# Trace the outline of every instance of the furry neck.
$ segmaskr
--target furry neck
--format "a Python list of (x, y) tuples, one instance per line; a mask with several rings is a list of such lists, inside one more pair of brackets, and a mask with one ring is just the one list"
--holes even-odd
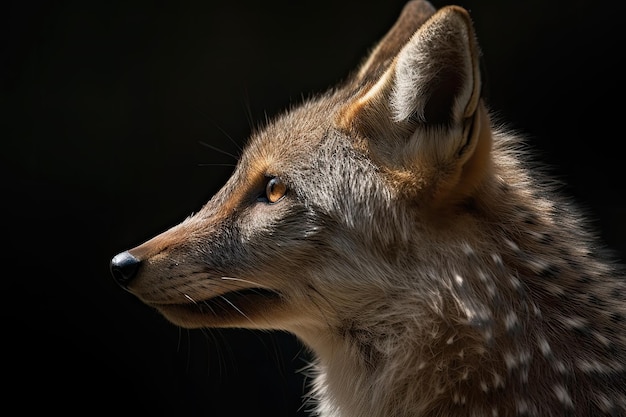
[(415, 416), (439, 408), (441, 403), (456, 402), (461, 405), (471, 393), (466, 390), (466, 386), (479, 385), (468, 380), (473, 378), (464, 364), (466, 360), (476, 363), (471, 357), (484, 355), (484, 349), (473, 342), (474, 336), (436, 320), (439, 324), (426, 329), (417, 330), (419, 325), (411, 330), (407, 329), (408, 323), (401, 324), (402, 328), (395, 329), (394, 334), (374, 334), (365, 330), (345, 329), (342, 334), (326, 335), (301, 338), (313, 351), (317, 359), (313, 369), (312, 397), (319, 415), (325, 417), (390, 416)]

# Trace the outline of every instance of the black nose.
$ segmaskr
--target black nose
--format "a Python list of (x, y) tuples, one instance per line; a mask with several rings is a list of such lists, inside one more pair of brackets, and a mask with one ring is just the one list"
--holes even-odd
[(125, 289), (137, 273), (142, 261), (140, 261), (127, 251), (120, 253), (113, 257), (110, 263), (111, 272), (116, 282)]

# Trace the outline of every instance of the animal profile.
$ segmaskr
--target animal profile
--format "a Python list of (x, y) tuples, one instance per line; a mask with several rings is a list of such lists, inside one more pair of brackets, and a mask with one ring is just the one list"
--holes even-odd
[(482, 92), (479, 47), (469, 11), (457, 6), (434, 7), (424, 0), (407, 2), (395, 24), (344, 82), (278, 115), (251, 136), (230, 179), (198, 212), (144, 243), (116, 255), (111, 262), (112, 275), (121, 286), (176, 325), (186, 328), (241, 328), (282, 330), (294, 333), (315, 356), (313, 388), (310, 397), (314, 415), (327, 417), (474, 416), (504, 417), (513, 416), (626, 416), (626, 284), (623, 266), (606, 253), (581, 211), (542, 170), (520, 136), (497, 124)]

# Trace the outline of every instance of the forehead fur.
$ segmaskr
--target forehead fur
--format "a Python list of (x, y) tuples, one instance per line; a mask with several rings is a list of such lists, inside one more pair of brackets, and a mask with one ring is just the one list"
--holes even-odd
[(278, 175), (288, 172), (291, 167), (310, 163), (311, 156), (332, 127), (332, 117), (337, 111), (340, 101), (330, 93), (320, 98), (313, 100), (308, 100), (273, 119), (253, 134), (242, 157), (242, 164), (268, 175)]

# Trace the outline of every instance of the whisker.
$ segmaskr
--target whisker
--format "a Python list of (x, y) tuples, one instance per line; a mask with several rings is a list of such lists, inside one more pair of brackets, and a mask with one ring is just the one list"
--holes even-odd
[(196, 300), (186, 293), (181, 292), (182, 295), (188, 300), (195, 305), (197, 305), (202, 312), (202, 308), (206, 307), (210, 310), (212, 314), (216, 315), (216, 313), (212, 306), (208, 302), (204, 301), (200, 302), (199, 304)]
[[(217, 351), (219, 348), (218, 340), (212, 330), (215, 329), (204, 327), (199, 329), (200, 332), (204, 337), (206, 344), (207, 354), (207, 358), (211, 358), (211, 346), (214, 346)], [(211, 361), (207, 359), (207, 375), (211, 375)], [(218, 373), (220, 376), (222, 375), (221, 368), (222, 361), (220, 358), (218, 361)], [(217, 357), (221, 358), (221, 355)]]
[(180, 352), (182, 340), (182, 329), (179, 325), (178, 330), (178, 339), (176, 351), (179, 352)]
[(200, 144), (217, 152), (221, 153), (234, 159), (237, 160), (239, 159), (238, 156), (232, 154), (217, 147), (207, 143), (203, 141), (198, 141)]
[(205, 302), (202, 303), (202, 305), (208, 307), (211, 312), (213, 315), (217, 315), (210, 302), (205, 301)]
[(204, 112), (203, 112), (198, 109), (197, 111), (203, 116), (211, 123), (213, 127), (217, 128), (231, 143), (235, 145), (236, 148), (240, 151), (242, 151), (242, 148), (239, 143), (218, 124), (215, 120), (210, 117)]
[(197, 303), (192, 297), (185, 293), (181, 293), (184, 297), (194, 304), (198, 304)]
[(244, 113), (246, 117), (248, 124), (249, 128), (254, 131), (255, 125), (255, 120), (250, 103), (250, 99), (249, 97), (248, 90), (247, 89), (243, 89), (242, 93), (241, 91), (242, 97), (242, 105), (244, 109)]
[(212, 166), (218, 166), (231, 167), (235, 167), (236, 165), (237, 164), (229, 163), (200, 163), (196, 165), (201, 167)]
[(229, 277), (222, 276), (221, 278), (222, 280), (226, 280), (237, 281), (250, 284), (256, 286), (263, 288), (265, 287), (259, 283), (248, 280), (243, 279), (239, 278)]
[(187, 353), (186, 370), (189, 374), (191, 363), (191, 339), (190, 330), (186, 329), (188, 343), (187, 344)]
[(246, 314), (237, 307), (230, 301), (225, 297), (221, 296), (219, 296), (219, 298), (226, 302), (244, 317), (251, 323), (256, 326), (257, 326), (255, 322), (250, 319)]

